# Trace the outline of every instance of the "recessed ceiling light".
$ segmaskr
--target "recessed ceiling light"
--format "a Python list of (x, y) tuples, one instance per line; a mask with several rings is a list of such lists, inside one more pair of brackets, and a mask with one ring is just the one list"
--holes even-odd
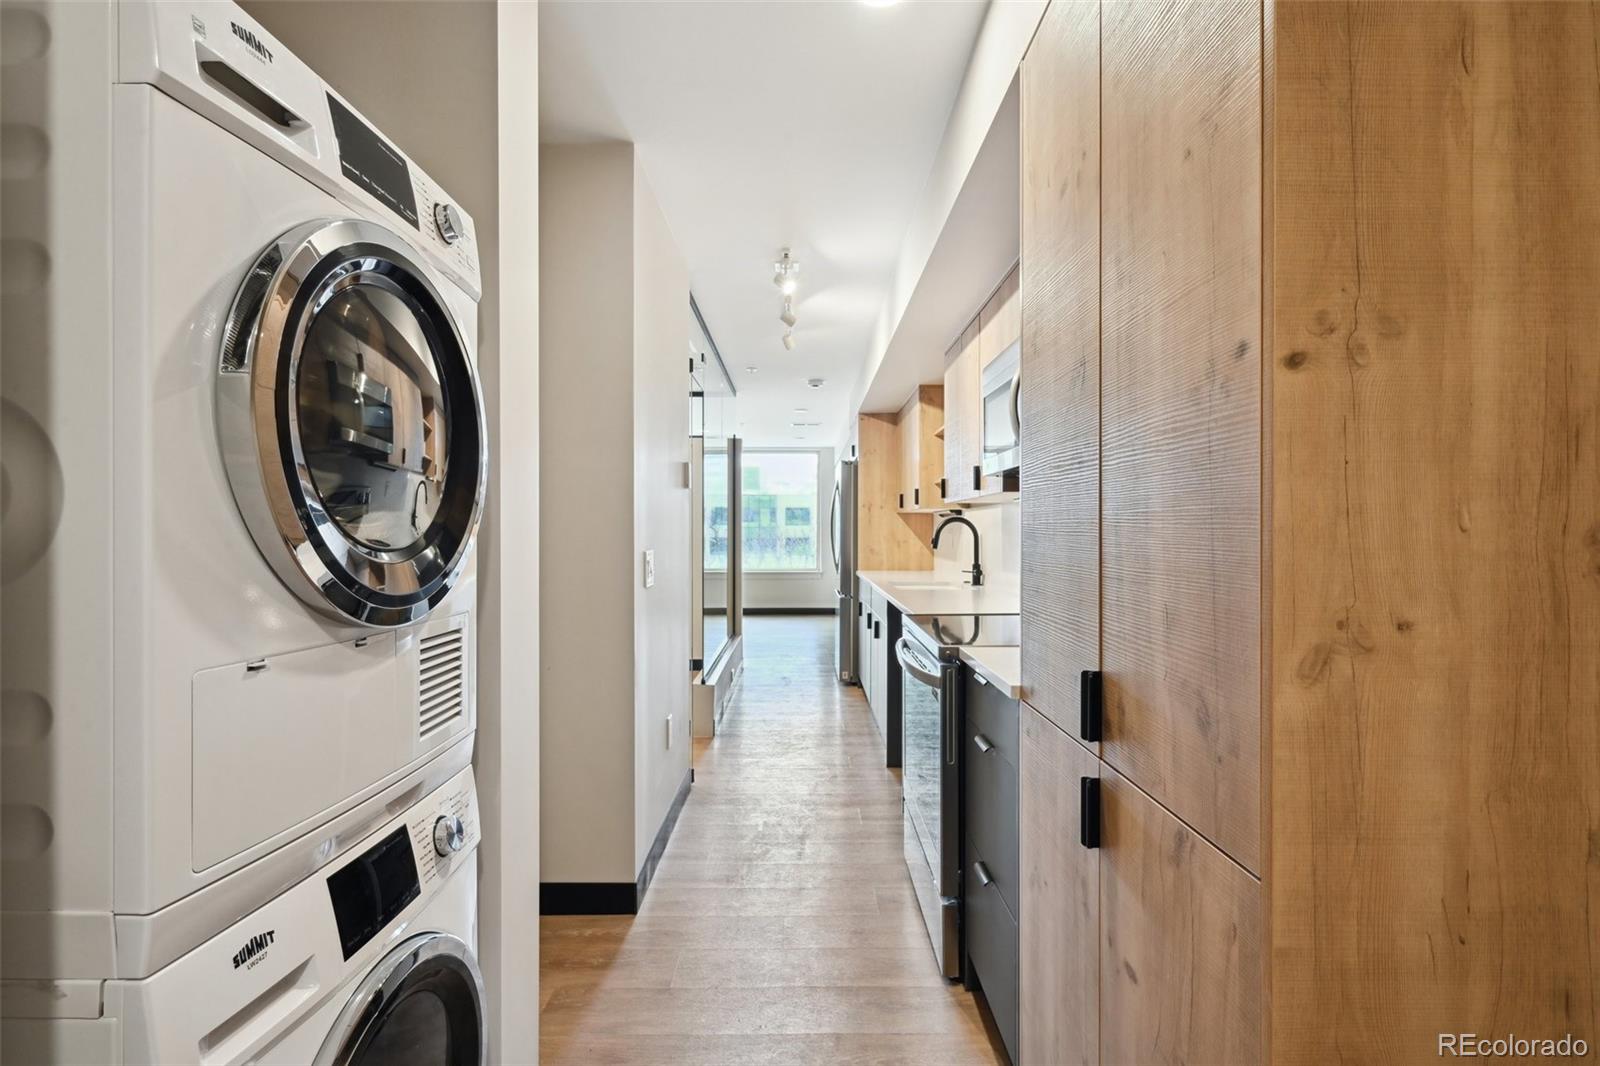
[(807, 386), (813, 389), (820, 389), (824, 384), (824, 379), (818, 378), (813, 378), (807, 380)]
[(805, 414), (809, 413), (809, 409), (804, 407), (797, 407), (793, 409), (793, 413), (798, 414)]

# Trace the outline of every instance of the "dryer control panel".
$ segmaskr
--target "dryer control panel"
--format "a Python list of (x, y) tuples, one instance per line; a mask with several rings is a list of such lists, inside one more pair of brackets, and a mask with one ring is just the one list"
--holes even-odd
[(433, 264), (477, 299), (482, 290), (474, 227), (469, 212), (445, 195), (429, 176), (322, 79), (236, 4), (223, 0), (141, 0), (119, 8), (118, 82), (149, 84), (271, 156), (340, 199), (390, 222), (396, 230), (414, 236)]

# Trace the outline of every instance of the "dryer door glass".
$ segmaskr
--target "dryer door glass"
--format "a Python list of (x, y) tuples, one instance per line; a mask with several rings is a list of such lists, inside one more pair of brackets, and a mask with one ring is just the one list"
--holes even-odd
[(358, 284), (336, 291), (314, 314), (304, 342), (297, 393), (302, 446), (312, 483), (327, 513), (348, 537), (370, 549), (398, 549), (417, 543), (438, 511), (446, 472), (449, 414), (438, 364), (417, 307), (399, 292), (372, 284)]
[(219, 434), (235, 499), (259, 549), (284, 583), (309, 604), (343, 621), (390, 628), (418, 622), (447, 596), (467, 567), (485, 493), (488, 453), (480, 391), (471, 349), (472, 323), (457, 318), (430, 269), (414, 259), (406, 240), (376, 222), (348, 220), (312, 223), (286, 234), (265, 251), (244, 278), (224, 332), (217, 392)]

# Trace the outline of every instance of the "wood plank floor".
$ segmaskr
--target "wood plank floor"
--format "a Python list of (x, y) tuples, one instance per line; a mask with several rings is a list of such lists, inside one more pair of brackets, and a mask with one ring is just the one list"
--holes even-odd
[(746, 619), (746, 670), (718, 737), (696, 749), (696, 783), (639, 916), (633, 917), (552, 917), (541, 919), (541, 1055), (543, 1063), (762, 1063), (985, 1064), (1003, 1061), (971, 995), (940, 978), (902, 861), (899, 782), (883, 767), (881, 743), (859, 687), (837, 685), (832, 678), (833, 617), (754, 616)]

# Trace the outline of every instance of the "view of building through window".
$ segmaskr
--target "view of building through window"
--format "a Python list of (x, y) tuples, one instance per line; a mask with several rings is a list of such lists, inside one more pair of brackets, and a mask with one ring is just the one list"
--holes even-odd
[[(814, 452), (746, 451), (743, 456), (742, 485), (744, 564), (745, 571), (804, 571), (818, 569), (817, 532), (818, 455)], [(707, 462), (705, 484), (705, 565), (708, 570), (727, 569), (728, 530), (726, 464)]]

